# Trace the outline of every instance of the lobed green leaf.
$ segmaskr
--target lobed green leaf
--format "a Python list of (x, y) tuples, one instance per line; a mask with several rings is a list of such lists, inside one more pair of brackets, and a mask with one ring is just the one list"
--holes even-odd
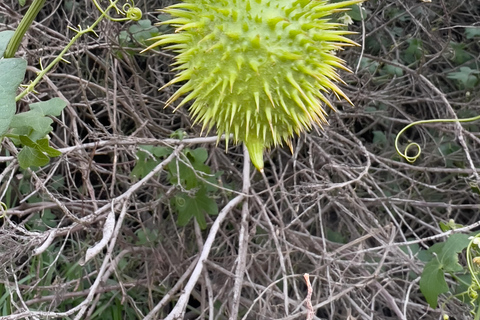
[(26, 169), (29, 167), (40, 167), (45, 165), (48, 164), (50, 160), (49, 157), (42, 152), (34, 148), (28, 147), (29, 146), (24, 146), (22, 150), (19, 152), (18, 157), (18, 161), (21, 168)]
[(422, 273), (419, 285), (422, 293), (431, 307), (435, 309), (438, 304), (438, 295), (448, 292), (449, 288), (446, 282), (444, 274), (452, 272), (458, 272), (463, 270), (463, 266), (458, 263), (458, 253), (465, 249), (470, 242), (469, 235), (463, 234), (454, 234), (449, 237), (445, 243), (438, 243), (432, 246), (428, 251), (434, 254), (433, 259), (426, 264)]

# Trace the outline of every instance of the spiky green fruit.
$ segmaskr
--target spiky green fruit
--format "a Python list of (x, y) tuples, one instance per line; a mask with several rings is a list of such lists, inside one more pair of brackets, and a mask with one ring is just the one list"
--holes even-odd
[(285, 142), (290, 145), (290, 137), (310, 128), (316, 122), (320, 127), (327, 122), (323, 104), (333, 108), (325, 93), (331, 91), (351, 102), (334, 82), (342, 81), (334, 69), (339, 68), (347, 70), (342, 59), (335, 56), (335, 51), (343, 46), (356, 44), (343, 36), (351, 33), (337, 28), (343, 24), (329, 22), (327, 17), (347, 6), (358, 3), (363, 0), (353, 0), (330, 4), (322, 0), (185, 0), (162, 10), (175, 18), (161, 23), (176, 27), (175, 33), (152, 38), (157, 41), (147, 49), (164, 45), (178, 53), (175, 64), (180, 72), (168, 85), (185, 81), (182, 87), (168, 100), (167, 105), (186, 94), (179, 107), (193, 100), (190, 111), (195, 121), (203, 124), (203, 130), (209, 130), (216, 126), (218, 133), (225, 133), (227, 146), (232, 133), (234, 142), (243, 141), (248, 149), (253, 163), (259, 170), (263, 170), (263, 152), (265, 148)]

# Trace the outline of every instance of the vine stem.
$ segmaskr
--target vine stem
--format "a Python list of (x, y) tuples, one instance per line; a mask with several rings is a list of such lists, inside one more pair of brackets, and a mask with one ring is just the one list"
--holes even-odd
[[(17, 96), (16, 95), (15, 101), (19, 101), (21, 99), (26, 95), (34, 90), (35, 87), (42, 79), (56, 64), (62, 60), (64, 60), (63, 57), (74, 43), (82, 36), (87, 33), (91, 32), (95, 33), (94, 29), (106, 16), (106, 12), (116, 7), (117, 0), (112, 2), (107, 8), (93, 24), (84, 30), (80, 29), (77, 31), (75, 30), (77, 33), (60, 53), (48, 66), (37, 73), (37, 77)], [(46, 0), (39, 0), (44, 2)]]
[(25, 34), (30, 27), (36, 17), (43, 6), (47, 0), (34, 0), (32, 3), (16, 29), (11, 39), (8, 44), (6, 49), (4, 53), (4, 58), (13, 58), (18, 49), (23, 38)]

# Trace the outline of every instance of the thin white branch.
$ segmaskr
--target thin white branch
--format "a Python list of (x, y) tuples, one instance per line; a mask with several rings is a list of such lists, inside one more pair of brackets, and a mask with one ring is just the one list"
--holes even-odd
[[(64, 154), (77, 150), (89, 149), (102, 147), (107, 146), (118, 146), (122, 145), (126, 146), (131, 145), (152, 145), (171, 146), (190, 145), (210, 143), (214, 143), (221, 141), (225, 139), (225, 135), (220, 136), (204, 137), (185, 139), (182, 140), (178, 139), (163, 139), (143, 138), (121, 137), (114, 138), (107, 140), (102, 140), (97, 142), (81, 144), (70, 147), (56, 149)], [(14, 161), (15, 157), (13, 156), (0, 156), (0, 162)]]
[(57, 229), (53, 229), (48, 232), (48, 235), (42, 245), (38, 247), (33, 251), (32, 255), (35, 256), (41, 254), (48, 248), (55, 238), (57, 231)]
[[(186, 307), (192, 291), (201, 275), (204, 263), (208, 256), (221, 224), (225, 219), (228, 213), (237, 205), (243, 201), (246, 195), (242, 194), (231, 200), (221, 211), (211, 227), (209, 234), (205, 242), (204, 247), (200, 255), (200, 257), (192, 274), (184, 289), (183, 293), (178, 300), (178, 302), (170, 313), (164, 320), (182, 320), (184, 317)], [(150, 313), (143, 319), (146, 320), (153, 319), (154, 314)]]
[(149, 313), (143, 320), (148, 320), (157, 319), (156, 315), (165, 305), (171, 298), (180, 288), (184, 281), (185, 281), (192, 271), (197, 264), (198, 260), (198, 258), (196, 258), (190, 265), (189, 267), (175, 284), (171, 290), (166, 294), (164, 295), (162, 299)]
[[(229, 319), (236, 320), (237, 318), (239, 309), (242, 287), (246, 265), (246, 261), (249, 237), (248, 230), (248, 225), (249, 209), (248, 198), (243, 202), (242, 211), (242, 218), (239, 239), (239, 246), (236, 270), (235, 273), (235, 279), (233, 291), (233, 295)], [(242, 192), (246, 195), (248, 195), (250, 187), (250, 159), (248, 150), (244, 144), (244, 159)]]
[(103, 228), (103, 235), (101, 240), (96, 244), (92, 247), (89, 248), (86, 252), (84, 260), (79, 263), (82, 266), (102, 251), (108, 243), (112, 237), (115, 226), (115, 210), (113, 206), (113, 201), (112, 203), (112, 209), (105, 220)]
[[(105, 256), (101, 267), (98, 272), (97, 278), (91, 287), (88, 295), (85, 299), (81, 304), (82, 306), (75, 318), (75, 320), (79, 320), (82, 319), (85, 312), (89, 306), (94, 297), (99, 286), (102, 282), (103, 276), (112, 260), (112, 258), (117, 238), (120, 233), (127, 210), (128, 206), (128, 200), (123, 202), (122, 210), (120, 214), (112, 236), (110, 242), (107, 252)], [(114, 211), (113, 207), (111, 211)]]

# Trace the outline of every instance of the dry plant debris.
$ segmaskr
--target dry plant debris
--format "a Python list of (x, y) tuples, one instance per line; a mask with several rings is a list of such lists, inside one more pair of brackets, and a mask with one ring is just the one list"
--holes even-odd
[[(443, 310), (430, 308), (419, 291), (419, 280), (424, 264), (418, 255), (428, 247), (447, 239), (439, 224), (453, 219), (466, 232), (479, 228), (478, 168), (480, 161), (478, 123), (465, 125), (437, 124), (410, 129), (401, 143), (419, 142), (424, 152), (413, 165), (402, 160), (395, 152), (393, 143), (396, 133), (411, 121), (435, 118), (468, 117), (479, 113), (478, 36), (473, 29), (480, 19), (480, 8), (476, 0), (457, 1), (373, 0), (365, 3), (349, 28), (359, 32), (353, 38), (365, 48), (350, 48), (338, 54), (357, 70), (352, 74), (342, 74), (347, 84), (341, 88), (357, 107), (338, 101), (325, 132), (312, 131), (293, 141), (293, 157), (288, 148), (275, 148), (267, 155), (263, 175), (251, 169), (244, 172), (243, 150), (239, 147), (216, 146), (217, 137), (202, 137), (184, 109), (163, 108), (176, 89), (156, 90), (175, 77), (168, 70), (173, 57), (167, 50), (141, 56), (143, 32), (150, 30), (147, 21), (140, 24), (101, 23), (95, 35), (82, 38), (66, 57), (70, 63), (62, 63), (37, 86), (37, 94), (25, 96), (18, 106), (21, 112), (27, 104), (59, 96), (69, 103), (62, 115), (56, 119), (50, 142), (63, 154), (38, 170), (20, 170), (13, 156), (18, 150), (4, 140), (0, 157), (0, 194), (7, 207), (0, 230), (0, 307), (1, 319), (172, 319), (179, 309), (183, 319), (252, 319), (306, 319), (309, 311), (304, 304), (308, 291), (303, 275), (308, 272), (312, 281), (311, 303), (317, 319), (438, 319), (445, 312), (452, 319), (470, 319), (469, 306), (457, 299), (441, 298)], [(52, 60), (74, 34), (67, 27), (95, 21), (99, 13), (89, 0), (75, 1), (48, 1), (17, 55), (28, 60), (27, 82), (34, 77), (41, 61)], [(206, 230), (192, 219), (186, 226), (178, 226), (175, 200), (182, 192), (193, 197), (196, 190), (171, 182), (177, 172), (172, 164), (187, 167), (206, 189), (214, 177), (218, 187), (213, 194), (219, 216), (205, 215)], [(169, 147), (170, 153), (160, 158), (146, 175), (132, 176), (141, 146)], [(14, 0), (0, 1), (0, 30), (13, 30), (26, 10)], [(152, 23), (162, 18), (154, 10), (174, 2), (147, 0), (136, 3)], [(188, 152), (204, 147), (208, 156), (202, 163)], [(97, 244), (103, 244), (88, 260), (84, 255)]]

